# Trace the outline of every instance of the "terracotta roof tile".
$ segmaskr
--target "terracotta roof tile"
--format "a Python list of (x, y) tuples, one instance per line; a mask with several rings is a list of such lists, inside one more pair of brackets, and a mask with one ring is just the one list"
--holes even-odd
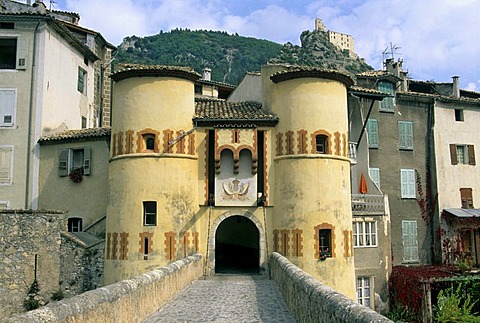
[(196, 100), (195, 115), (193, 119), (196, 124), (199, 125), (224, 127), (229, 126), (234, 126), (253, 127), (261, 125), (270, 126), (274, 126), (278, 121), (278, 117), (273, 114), (263, 110), (261, 104), (254, 102), (229, 102), (222, 100), (197, 98)]
[(270, 79), (275, 83), (276, 83), (292, 79), (310, 77), (319, 78), (323, 78), (335, 80), (341, 82), (348, 87), (352, 86), (354, 82), (351, 76), (345, 73), (338, 70), (322, 68), (321, 67), (299, 66), (286, 66), (285, 70), (277, 72), (270, 76)]
[(66, 130), (58, 133), (47, 135), (41, 137), (38, 142), (41, 144), (52, 144), (62, 142), (69, 142), (73, 140), (77, 141), (94, 140), (101, 140), (110, 136), (111, 132), (111, 128), (107, 127), (101, 128), (90, 128), (84, 129)]
[(127, 63), (123, 63), (116, 65), (119, 69), (112, 74), (111, 77), (116, 82), (132, 77), (151, 76), (153, 77), (170, 76), (182, 78), (193, 81), (200, 79), (201, 75), (189, 67), (179, 66), (157, 65), (131, 64)]

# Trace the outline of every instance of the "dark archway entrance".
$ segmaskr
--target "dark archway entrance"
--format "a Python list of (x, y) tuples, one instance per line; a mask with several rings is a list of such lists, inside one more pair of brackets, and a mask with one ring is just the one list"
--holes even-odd
[(259, 259), (260, 255), (259, 240), (259, 231), (255, 224), (248, 218), (240, 216), (231, 216), (223, 221), (217, 228), (215, 238), (215, 273), (259, 273)]

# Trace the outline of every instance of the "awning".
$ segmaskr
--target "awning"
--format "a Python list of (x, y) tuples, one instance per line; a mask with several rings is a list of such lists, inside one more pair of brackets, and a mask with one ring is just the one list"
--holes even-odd
[(480, 209), (473, 209), (455, 208), (451, 208), (447, 209), (444, 209), (444, 212), (446, 212), (456, 217), (461, 218), (467, 218), (478, 217), (480, 220)]

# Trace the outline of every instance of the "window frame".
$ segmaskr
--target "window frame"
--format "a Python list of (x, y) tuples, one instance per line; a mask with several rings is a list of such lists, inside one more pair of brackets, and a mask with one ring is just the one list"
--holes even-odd
[(455, 121), (460, 122), (464, 122), (464, 110), (462, 109), (454, 109), (454, 113)]
[(408, 199), (412, 198), (416, 199), (416, 193), (417, 195), (416, 188), (416, 178), (415, 169), (400, 169), (400, 174), (401, 198), (404, 199)]
[(91, 174), (91, 147), (73, 147), (75, 148), (62, 149), (59, 151), (58, 166), (58, 176), (63, 177), (68, 176), (72, 171), (77, 170), (73, 168), (73, 160), (75, 151), (83, 150), (83, 166), (82, 164), (83, 171), (83, 175), (87, 176)]
[(378, 91), (386, 93), (392, 95), (392, 97), (386, 97), (381, 101), (380, 102), (379, 111), (381, 112), (385, 112), (394, 113), (395, 109), (395, 101), (393, 96), (395, 92), (395, 86), (393, 83), (384, 81), (379, 81), (377, 85), (377, 87)]
[(414, 148), (414, 125), (413, 121), (398, 121), (399, 141), (399, 149), (402, 150), (413, 150)]
[[(17, 89), (15, 88), (0, 88), (0, 99), (1, 101), (1, 96), (5, 95), (9, 95), (7, 93), (11, 92), (12, 97), (13, 97), (9, 107), (6, 102), (5, 105), (1, 104), (0, 105), (0, 128), (10, 128), (14, 127), (16, 120), (16, 116), (17, 94)], [(5, 117), (9, 115), (11, 115), (11, 118), (10, 122), (5, 122)], [(2, 106), (4, 107), (2, 110)]]
[[(403, 254), (402, 263), (419, 263), (418, 235), (418, 226), (416, 220), (402, 220), (402, 238)], [(405, 229), (409, 226), (408, 230)]]
[(86, 94), (87, 77), (87, 73), (88, 74), (86, 70), (79, 66), (78, 67), (77, 86), (78, 93), (79, 92), (83, 94)]
[(376, 167), (369, 167), (369, 175), (373, 182), (377, 187), (379, 190), (381, 186), (380, 185), (381, 181), (380, 180), (380, 168)]
[[(158, 212), (157, 205), (157, 201), (143, 201), (143, 226), (156, 226), (157, 224), (157, 216)], [(154, 207), (154, 212), (148, 212), (147, 208), (150, 206)], [(150, 222), (147, 223), (147, 219), (153, 216), (154, 221)], [(153, 210), (148, 210), (151, 211)]]
[[(0, 145), (0, 150), (4, 149), (6, 150), (10, 150), (10, 159), (9, 163), (5, 168), (8, 175), (6, 178), (8, 180), (4, 181), (0, 181), (0, 186), (8, 186), (12, 185), (13, 181), (14, 160), (14, 145)], [(0, 166), (2, 166), (1, 163)], [(2, 161), (1, 159), (0, 162)]]
[[(372, 281), (373, 283), (373, 277), (369, 276), (360, 276), (356, 278), (356, 283), (357, 303), (358, 303), (366, 307), (367, 307), (371, 308), (373, 304), (372, 300), (373, 300), (372, 296), (373, 286)], [(365, 290), (368, 289), (368, 296), (366, 296)], [(361, 290), (361, 297), (359, 294), (359, 290)], [(366, 286), (365, 282), (368, 282), (368, 286)], [(361, 282), (360, 286), (359, 287), (359, 282)], [(368, 304), (364, 303), (368, 302)]]
[[(475, 166), (476, 164), (475, 150), (474, 145), (468, 144), (449, 144), (450, 156), (451, 165), (468, 165)], [(463, 147), (464, 154), (463, 155), (463, 162), (459, 162), (458, 153), (458, 147)]]
[(378, 123), (378, 119), (368, 119), (367, 124), (367, 131), (368, 147), (371, 148), (379, 148)]
[[(83, 228), (83, 219), (80, 217), (69, 217), (67, 221), (67, 226), (68, 232), (82, 232)], [(76, 223), (74, 225), (74, 221), (75, 219)], [(77, 230), (74, 230), (75, 229)]]
[(328, 136), (320, 134), (315, 136), (315, 152), (318, 154), (328, 154)]
[[(353, 223), (353, 248), (371, 248), (378, 247), (378, 221), (357, 221)], [(367, 245), (367, 240), (370, 240), (370, 245)], [(358, 230), (361, 226), (361, 232)], [(370, 228), (367, 233), (367, 227)], [(372, 244), (372, 240), (375, 242)]]

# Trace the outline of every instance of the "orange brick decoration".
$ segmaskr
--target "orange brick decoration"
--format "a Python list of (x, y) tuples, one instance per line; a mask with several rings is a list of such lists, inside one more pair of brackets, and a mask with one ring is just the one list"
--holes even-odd
[(106, 255), (106, 259), (111, 259), (111, 253), (110, 255), (111, 245), (111, 233), (109, 233), (111, 232), (107, 233), (107, 240)]
[(139, 251), (141, 254), (146, 255), (153, 253), (153, 233), (147, 232), (138, 233), (140, 238), (139, 244), (140, 246)]
[(353, 232), (350, 230), (344, 230), (343, 235), (344, 233), (344, 253), (345, 257), (353, 257)]
[(302, 244), (303, 240), (302, 233), (303, 235), (303, 230), (297, 229), (293, 230), (292, 231), (292, 256), (299, 257), (303, 256), (303, 246)]
[(286, 153), (287, 155), (291, 155), (294, 154), (294, 135), (293, 131), (287, 131), (286, 136)]
[[(185, 137), (180, 138), (175, 144), (177, 149), (176, 150), (177, 153), (180, 154), (185, 154)], [(182, 131), (177, 131), (176, 134), (177, 138), (183, 135), (185, 133)]]
[(171, 260), (175, 260), (176, 247), (175, 234), (174, 232), (166, 232), (165, 235), (165, 255), (166, 259)]
[(283, 134), (281, 133), (277, 133), (276, 138), (276, 156), (282, 156), (283, 154)]
[(173, 130), (170, 130), (168, 129), (163, 131), (163, 136), (164, 152), (167, 153), (172, 153), (172, 145), (169, 145), (169, 143), (173, 138)]
[(122, 260), (128, 260), (128, 239), (129, 233), (123, 232), (124, 233), (120, 233), (120, 255), (119, 259)]
[(335, 132), (334, 134), (335, 138), (335, 154), (337, 155), (341, 155), (340, 150), (340, 134), (339, 132)]
[(279, 230), (274, 230), (273, 233), (273, 246), (274, 252), (279, 252)]
[(198, 253), (199, 251), (199, 234), (198, 232), (194, 232), (193, 234), (194, 244), (195, 252)]
[(195, 155), (195, 133), (190, 133), (188, 136), (188, 154), (193, 155)]
[(118, 155), (122, 155), (123, 153), (123, 133), (121, 132), (119, 132), (117, 136), (117, 153)]
[(133, 130), (127, 130), (125, 134), (125, 153), (128, 154), (133, 153), (133, 148), (134, 134)]
[(114, 232), (113, 234), (112, 232), (112, 253), (111, 255), (113, 260), (117, 259), (117, 243), (118, 233)]
[(281, 230), (281, 249), (282, 255), (286, 257), (289, 256), (289, 235), (290, 231), (285, 229), (283, 230)]
[(307, 131), (305, 130), (299, 130), (298, 132), (297, 130), (298, 142), (298, 154), (307, 154)]
[(189, 237), (190, 233), (188, 232), (186, 232), (183, 236), (183, 245), (184, 257), (186, 257), (188, 256), (189, 242)]

